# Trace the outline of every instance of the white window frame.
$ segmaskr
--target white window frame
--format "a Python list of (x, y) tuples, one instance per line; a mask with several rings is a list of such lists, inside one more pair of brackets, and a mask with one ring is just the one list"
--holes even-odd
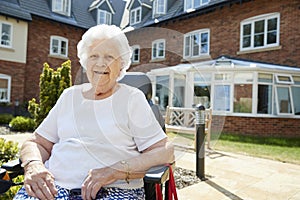
[[(51, 36), (50, 43), (50, 55), (58, 56), (67, 57), (68, 57), (68, 39), (60, 36)], [(53, 52), (53, 40), (57, 40), (58, 42), (58, 50), (57, 54), (56, 52)], [(66, 44), (66, 54), (62, 54), (62, 50), (61, 52), (62, 46), (62, 42), (65, 42)]]
[[(111, 25), (112, 20), (112, 16), (111, 13), (105, 10), (98, 9), (97, 16), (98, 16), (97, 19), (97, 24), (104, 24)], [(105, 17), (104, 18), (103, 20), (106, 22), (102, 23), (100, 18), (101, 14), (102, 13), (103, 13)]]
[[(11, 76), (9, 76), (4, 74), (0, 74), (0, 79), (5, 79), (9, 82), (8, 83), (7, 89), (1, 88), (0, 87), (0, 102), (1, 102), (5, 103), (10, 102), (11, 86)], [(5, 93), (6, 93), (6, 99), (1, 99), (2, 98), (2, 94)]]
[[(13, 37), (12, 39), (13, 35), (13, 25), (10, 23), (0, 21), (0, 36), (1, 34), (0, 43), (0, 47), (12, 48), (12, 43), (13, 39), (12, 41)], [(2, 33), (3, 25), (7, 25), (10, 26), (10, 34), (7, 36), (11, 39), (7, 42), (10, 44), (2, 44), (2, 37), (3, 31)]]
[[(131, 10), (130, 13), (130, 25), (133, 25), (141, 22), (142, 12), (142, 11), (141, 7), (137, 7), (137, 8)], [(139, 10), (139, 17), (137, 14)]]
[[(152, 52), (151, 50), (152, 54), (151, 52), (152, 55), (151, 56), (152, 60), (159, 59), (161, 59), (165, 58), (165, 49), (166, 43), (165, 39), (157, 39), (159, 40), (154, 40), (152, 43)], [(163, 44), (163, 54), (162, 56), (158, 55), (158, 54), (161, 49), (159, 47), (162, 42)], [(157, 49), (155, 53), (154, 55), (154, 50)], [(156, 45), (156, 49), (155, 47)]]
[[(206, 55), (209, 55), (210, 49), (210, 30), (208, 29), (202, 29), (194, 31), (185, 34), (184, 37), (183, 54), (183, 58), (195, 58)], [(198, 35), (200, 41), (199, 46), (198, 53), (199, 51), (198, 55), (192, 55), (194, 54), (193, 47), (194, 47), (192, 41), (191, 37), (195, 36), (193, 35)], [(202, 44), (206, 44), (201, 42), (201, 35), (203, 34), (207, 34), (207, 52), (203, 53), (201, 53), (201, 48)], [(187, 56), (186, 54), (186, 50), (187, 46), (186, 42), (186, 38), (188, 38), (189, 36), (189, 44), (188, 49), (189, 47), (189, 52)]]
[[(293, 98), (292, 93), (291, 86), (285, 85), (277, 85), (279, 84), (275, 85), (275, 96), (276, 100), (275, 101), (276, 103), (277, 115), (294, 115), (294, 109)], [(280, 105), (279, 101), (278, 90), (280, 88), (284, 88), (288, 89), (289, 96), (290, 98), (290, 102), (291, 112), (281, 112), (280, 109)]]
[[(139, 45), (135, 45), (131, 47), (132, 51), (132, 63), (139, 63), (140, 61), (140, 46)], [(136, 61), (135, 58), (135, 50), (138, 50), (138, 58)]]
[(52, 0), (52, 10), (53, 12), (67, 16), (70, 16), (71, 14), (71, 0)]
[[(275, 74), (275, 77), (276, 83), (283, 84), (294, 84), (294, 82), (292, 76), (293, 75), (279, 74)], [(289, 79), (291, 81), (288, 81), (280, 80), (280, 77), (285, 77)]]
[[(250, 50), (266, 48), (270, 47), (279, 46), (280, 42), (280, 14), (278, 13), (270, 13), (272, 14), (268, 14), (256, 16), (242, 21), (240, 25), (240, 51)], [(263, 34), (264, 38), (264, 44), (261, 46), (256, 47), (254, 46), (255, 36), (254, 28), (255, 26), (255, 22), (259, 22), (257, 21), (264, 21), (264, 30)], [(267, 44), (268, 29), (267, 31), (268, 22), (269, 19), (274, 19), (272, 18), (277, 18), (276, 37), (276, 41), (275, 43)], [(247, 35), (248, 39), (250, 36), (250, 46), (248, 47), (243, 47), (244, 35), (244, 25), (251, 25), (250, 35)]]
[[(188, 12), (189, 10), (193, 10), (209, 3), (211, 1), (209, 0), (184, 0), (184, 10)], [(196, 1), (199, 2), (199, 5), (196, 5)]]
[[(152, 17), (154, 18), (158, 15), (162, 15), (166, 14), (167, 2), (166, 0), (154, 0), (153, 3), (153, 10)], [(160, 6), (162, 6), (163, 7), (163, 11), (160, 11)]]

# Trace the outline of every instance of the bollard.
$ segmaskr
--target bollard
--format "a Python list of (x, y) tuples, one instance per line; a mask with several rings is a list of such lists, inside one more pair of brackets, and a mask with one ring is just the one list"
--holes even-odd
[(196, 174), (199, 179), (203, 181), (207, 180), (205, 178), (205, 108), (203, 105), (199, 104), (196, 107), (196, 152)]

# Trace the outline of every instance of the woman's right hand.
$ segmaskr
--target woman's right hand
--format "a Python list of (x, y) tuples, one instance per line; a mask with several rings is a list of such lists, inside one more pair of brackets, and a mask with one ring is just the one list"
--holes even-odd
[(45, 168), (44, 164), (40, 161), (33, 161), (27, 165), (24, 169), (25, 173), (24, 184), (24, 186), (28, 195), (41, 199), (48, 199), (46, 200), (54, 199), (57, 194), (57, 190), (55, 186), (54, 180), (54, 176)]

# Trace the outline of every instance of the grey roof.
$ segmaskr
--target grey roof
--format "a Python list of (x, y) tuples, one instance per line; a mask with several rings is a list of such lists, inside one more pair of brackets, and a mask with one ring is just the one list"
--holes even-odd
[[(97, 23), (91, 12), (89, 12), (89, 8), (95, 0), (72, 0), (71, 12), (71, 16), (66, 16), (55, 13), (51, 11), (51, 0), (0, 0), (0, 14), (17, 18), (30, 21), (32, 20), (32, 16), (37, 16), (41, 17), (62, 23), (68, 24), (74, 26), (87, 29), (93, 26)], [(122, 0), (109, 0), (115, 12), (113, 16), (113, 24), (120, 26), (125, 8), (126, 2)], [(97, 4), (98, 0), (94, 4)]]
[(21, 8), (17, 0), (1, 0), (0, 3), (0, 14), (13, 17), (16, 18), (29, 21), (32, 20), (30, 13), (25, 9)]
[(237, 2), (241, 3), (245, 1), (252, 1), (250, 0), (212, 0), (207, 4), (200, 7), (190, 12), (188, 12), (184, 11), (184, 0), (174, 0), (174, 3), (168, 6), (166, 14), (155, 18), (154, 20), (152, 17), (152, 13), (150, 12), (146, 15), (142, 22), (133, 26), (135, 28), (139, 28), (147, 26), (150, 26), (160, 22), (176, 18), (187, 17), (191, 16), (192, 15), (197, 15), (205, 13), (214, 10), (216, 7), (221, 6), (219, 7), (229, 4), (237, 3)]

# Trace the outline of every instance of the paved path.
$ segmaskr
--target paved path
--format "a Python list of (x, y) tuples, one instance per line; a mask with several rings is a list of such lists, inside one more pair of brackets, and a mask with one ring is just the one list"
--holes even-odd
[[(178, 196), (180, 200), (264, 200), (300, 200), (300, 165), (296, 165), (242, 155), (224, 152), (212, 152), (206, 152), (205, 163), (205, 172), (207, 180), (191, 186), (178, 190)], [(176, 166), (196, 171), (196, 157), (195, 152), (185, 150), (181, 148), (176, 148)], [(21, 145), (25, 139), (29, 137), (30, 134), (18, 134), (14, 135), (1, 135), (6, 139), (16, 141)]]

